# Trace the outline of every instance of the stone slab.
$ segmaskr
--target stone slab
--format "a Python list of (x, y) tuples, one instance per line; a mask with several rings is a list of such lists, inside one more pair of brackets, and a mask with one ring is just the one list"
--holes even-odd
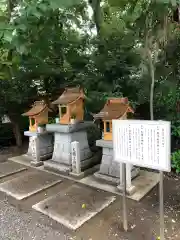
[[(32, 160), (32, 158), (26, 154), (22, 154), (24, 155), (20, 155), (15, 157), (8, 158), (8, 161), (10, 161), (22, 164), (26, 166), (34, 167), (38, 167), (44, 165), (44, 162), (46, 161), (36, 161)], [(51, 155), (53, 154), (49, 155), (49, 156), (53, 156)]]
[(101, 139), (100, 140), (96, 140), (96, 146), (98, 146), (104, 148), (104, 147), (107, 148), (113, 149), (113, 142), (112, 141), (108, 141)]
[(118, 185), (120, 182), (120, 178), (116, 178), (109, 175), (106, 175), (102, 174), (98, 171), (99, 172), (95, 172), (94, 176), (99, 179), (99, 180), (108, 182), (109, 184), (109, 182), (114, 185)]
[[(158, 173), (141, 170), (140, 173), (140, 175), (135, 178), (132, 182), (132, 185), (135, 187), (136, 191), (131, 195), (126, 196), (130, 199), (137, 201), (139, 201), (150, 191), (159, 183), (159, 175)], [(86, 185), (90, 186), (115, 194), (122, 195), (122, 191), (121, 193), (116, 186), (110, 184), (105, 181), (104, 182), (100, 181), (93, 175), (91, 175), (80, 180), (79, 182)]]
[(57, 184), (58, 183), (62, 182), (60, 178), (56, 175), (51, 174), (46, 172), (38, 171), (34, 171), (36, 172), (31, 172), (29, 173), (13, 179), (4, 183), (0, 184), (0, 191), (5, 192), (6, 194), (11, 196), (18, 200), (21, 200), (30, 197), (30, 196), (48, 188)]
[(24, 154), (22, 155), (17, 156), (9, 158), (8, 157), (8, 161), (17, 163), (22, 164), (26, 166), (31, 166), (32, 157), (31, 159), (28, 155)]
[(40, 136), (48, 134), (46, 131), (45, 131), (41, 133), (37, 132), (25, 131), (24, 134), (26, 136), (32, 137), (33, 136)]
[(68, 175), (69, 173), (72, 169), (72, 167), (71, 166), (56, 162), (57, 161), (50, 160), (46, 160), (48, 161), (44, 162), (44, 168), (51, 171), (56, 172), (62, 173), (63, 174)]
[[(136, 188), (136, 192), (132, 195), (126, 196), (129, 198), (136, 201), (139, 201), (150, 191), (159, 183), (159, 175), (158, 173), (141, 170), (140, 175), (133, 180), (132, 181), (132, 185)], [(107, 181), (103, 181), (98, 179), (93, 175), (88, 176), (86, 175), (83, 179), (79, 179), (69, 175), (63, 175), (59, 174), (59, 176), (75, 181), (75, 182), (79, 182), (83, 184), (97, 188), (114, 194), (121, 195), (123, 193), (119, 191), (117, 187), (113, 185), (108, 183)], [(24, 165), (29, 166), (28, 162), (23, 160), (22, 155), (18, 157), (10, 158), (9, 160), (24, 164)], [(97, 164), (98, 168), (100, 167)], [(98, 172), (98, 169), (95, 170)], [(42, 170), (44, 170), (43, 167)]]
[(115, 197), (105, 192), (96, 190), (96, 189), (81, 185), (76, 184), (63, 191), (32, 206), (32, 208), (48, 216), (59, 223), (72, 230), (76, 230), (86, 222), (112, 203), (115, 199)]
[(81, 121), (83, 122), (78, 122), (75, 124), (66, 124), (68, 125), (62, 124), (58, 124), (60, 123), (54, 124), (46, 124), (46, 130), (49, 132), (54, 132), (67, 133), (71, 133), (81, 131), (87, 129), (89, 127), (94, 126), (94, 123), (89, 121)]
[(34, 167), (38, 167), (43, 165), (44, 164), (43, 161), (31, 161), (31, 165)]
[(17, 163), (11, 162), (4, 162), (0, 164), (0, 179), (7, 176), (13, 175), (13, 174), (27, 170), (28, 169), (23, 166)]
[(89, 168), (84, 171), (83, 171), (79, 174), (78, 174), (71, 172), (70, 171), (69, 176), (73, 177), (71, 179), (75, 181), (78, 179), (80, 179), (92, 174), (93, 174), (99, 170), (100, 165), (98, 164), (96, 165), (92, 166), (94, 167)]
[[(135, 185), (134, 187), (133, 185), (126, 188), (126, 193), (127, 195), (131, 195), (135, 193), (136, 191)], [(123, 187), (125, 186), (121, 185), (118, 185), (117, 187), (119, 191), (123, 192)]]

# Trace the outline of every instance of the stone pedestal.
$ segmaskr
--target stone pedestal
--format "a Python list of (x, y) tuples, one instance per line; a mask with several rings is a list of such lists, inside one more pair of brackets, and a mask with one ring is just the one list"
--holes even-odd
[(53, 147), (53, 135), (47, 132), (41, 133), (39, 133), (27, 131), (23, 133), (25, 136), (29, 136), (29, 144), (28, 151), (26, 155), (31, 159), (32, 159), (31, 162), (32, 165), (37, 166), (43, 165), (43, 161), (51, 158), (52, 157)]
[(47, 169), (51, 169), (52, 170), (61, 172), (65, 174), (69, 174), (72, 170), (72, 158), (71, 143), (75, 141), (79, 142), (79, 156), (81, 167), (81, 171), (83, 171), (88, 168), (94, 165), (99, 163), (99, 157), (94, 156), (90, 149), (88, 143), (86, 130), (89, 127), (94, 123), (85, 122), (81, 122), (79, 123), (66, 125), (60, 124), (47, 124), (46, 127), (47, 131), (52, 132), (54, 132), (55, 141), (54, 146), (53, 156), (51, 160), (49, 160), (44, 163), (44, 167)]
[[(95, 176), (100, 179), (103, 180), (104, 180), (112, 184), (118, 185), (118, 189), (121, 190), (122, 190), (123, 185), (122, 176), (122, 168), (120, 163), (114, 161), (113, 158), (113, 145), (112, 141), (98, 140), (96, 141), (96, 145), (103, 148), (103, 153), (100, 168), (99, 172), (95, 173)], [(129, 164), (126, 164), (126, 172), (127, 188), (127, 192), (128, 194), (132, 194), (135, 190), (135, 189), (130, 181), (134, 178), (139, 174), (139, 168), (133, 166)]]

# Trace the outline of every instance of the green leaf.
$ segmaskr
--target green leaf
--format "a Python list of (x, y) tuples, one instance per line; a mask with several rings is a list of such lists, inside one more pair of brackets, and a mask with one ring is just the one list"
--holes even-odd
[(118, 0), (108, 0), (108, 4), (109, 2), (110, 6), (115, 7), (120, 7), (125, 6), (128, 2), (128, 0), (120, 0), (122, 1)]
[(50, 5), (50, 7), (54, 10), (61, 8), (60, 7), (59, 1), (57, 0), (51, 0)]
[(4, 30), (7, 29), (8, 26), (7, 23), (3, 22), (0, 22), (0, 30)]
[(20, 24), (19, 23), (18, 28), (24, 31), (27, 29), (26, 25), (24, 24)]
[(12, 64), (12, 62), (8, 61), (3, 61), (2, 65), (3, 64), (4, 65), (11, 66)]
[(177, 6), (177, 1), (175, 0), (171, 0), (172, 6)]
[(172, 4), (173, 7), (177, 6), (180, 2), (180, 0), (156, 0), (157, 2), (167, 4)]
[(25, 54), (27, 50), (25, 46), (23, 45), (19, 45), (21, 46), (17, 47), (17, 51), (21, 54)]
[(31, 13), (38, 18), (40, 18), (42, 15), (42, 13), (36, 9), (33, 9), (35, 10)]
[(38, 6), (38, 8), (45, 12), (47, 9), (48, 11), (48, 6), (46, 4), (40, 3)]
[[(157, 2), (168, 4), (171, 3), (172, 0), (158, 0)], [(177, 0), (175, 0), (175, 1), (176, 1)]]
[(67, 8), (78, 4), (82, 1), (80, 0), (60, 0), (62, 1), (58, 0), (50, 0), (50, 2), (49, 2), (52, 9), (55, 10), (61, 8)]
[(4, 32), (4, 40), (8, 42), (12, 42), (13, 37), (12, 32), (7, 30), (7, 31)]
[(5, 80), (7, 78), (7, 74), (2, 72), (0, 74), (0, 78), (1, 80)]

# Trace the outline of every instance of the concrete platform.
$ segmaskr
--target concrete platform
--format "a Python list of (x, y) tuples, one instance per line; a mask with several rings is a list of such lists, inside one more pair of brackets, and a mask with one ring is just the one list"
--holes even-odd
[[(159, 183), (159, 175), (158, 173), (141, 170), (140, 175), (133, 180), (132, 183), (136, 188), (136, 192), (135, 193), (131, 195), (127, 195), (128, 198), (137, 201), (139, 201), (150, 191)], [(72, 180), (76, 182), (79, 182), (88, 186), (91, 186), (114, 194), (121, 195), (122, 195), (122, 192), (117, 188), (117, 184), (115, 185), (108, 184), (107, 181), (98, 180), (94, 175), (86, 176), (82, 179), (79, 179), (74, 177), (70, 175), (65, 176), (67, 175), (57, 174), (61, 177), (66, 178), (70, 180)], [(9, 158), (9, 160), (24, 164), (24, 165), (29, 166), (28, 161), (24, 160), (24, 156), (17, 156), (19, 157)], [(44, 171), (44, 169), (40, 167), (38, 168)]]
[(68, 175), (71, 170), (71, 166), (56, 162), (55, 160), (54, 162), (51, 158), (51, 160), (47, 160), (44, 164), (44, 168), (45, 170), (49, 170), (56, 173), (61, 173), (65, 175)]
[(4, 177), (6, 177), (14, 174), (20, 172), (27, 170), (28, 169), (23, 166), (17, 163), (13, 162), (2, 162), (4, 163), (0, 163), (0, 179)]
[(8, 157), (8, 161), (14, 162), (28, 166), (31, 166), (31, 163), (32, 159), (25, 154), (17, 156), (9, 158)]
[(91, 188), (86, 186), (76, 184), (61, 192), (51, 197), (32, 206), (32, 208), (48, 216), (59, 223), (72, 230), (76, 230), (86, 222), (112, 203), (116, 198), (108, 193)]
[(5, 192), (6, 194), (11, 196), (18, 200), (21, 200), (29, 197), (34, 194), (51, 187), (58, 183), (62, 182), (62, 180), (57, 176), (46, 172), (38, 171), (34, 171), (36, 172), (31, 172), (23, 175), (19, 177), (15, 178), (4, 183), (0, 184), (0, 191)]
[(59, 174), (64, 177), (70, 176), (70, 180), (71, 179), (76, 181), (76, 179), (81, 179), (89, 175), (94, 173), (99, 170), (100, 165), (98, 164), (91, 167), (82, 171), (79, 175), (72, 172), (71, 173), (71, 169), (67, 165), (63, 164), (58, 164), (57, 162), (50, 160), (49, 160), (44, 163), (44, 170), (48, 170), (47, 171)]
[[(159, 174), (154, 172), (150, 172), (142, 170), (140, 171), (140, 175), (133, 180), (132, 183), (136, 190), (132, 195), (127, 195), (127, 197), (133, 200), (138, 201), (139, 201), (150, 191), (159, 183)], [(86, 185), (90, 186), (115, 194), (122, 195), (122, 191), (121, 193), (116, 186), (108, 184), (105, 180), (104, 182), (98, 180), (94, 175), (92, 175), (80, 180), (79, 182)]]

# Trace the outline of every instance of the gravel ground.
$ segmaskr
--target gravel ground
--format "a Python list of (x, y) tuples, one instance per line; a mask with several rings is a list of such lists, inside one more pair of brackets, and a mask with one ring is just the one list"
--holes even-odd
[(34, 212), (20, 212), (14, 207), (8, 204), (8, 202), (5, 198), (5, 200), (0, 200), (0, 239), (3, 240), (36, 240), (68, 240), (73, 239), (72, 237), (65, 234), (56, 230), (54, 230), (49, 227), (39, 223), (38, 222), (42, 220), (43, 216), (38, 216), (38, 221), (34, 220), (37, 219), (37, 214)]

